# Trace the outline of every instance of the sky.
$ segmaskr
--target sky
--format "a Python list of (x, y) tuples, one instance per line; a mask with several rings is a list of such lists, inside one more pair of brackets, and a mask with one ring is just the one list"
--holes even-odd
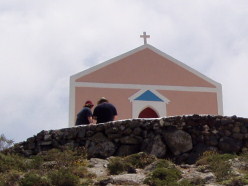
[(148, 43), (167, 54), (193, 68), (201, 73), (222, 84), (224, 115), (229, 116), (236, 115), (240, 117), (248, 117), (247, 101), (248, 89), (247, 73), (248, 69), (248, 7), (248, 0), (153, 0), (61, 0), (44, 0), (40, 1), (28, 0), (0, 0), (0, 107), (0, 133), (16, 142), (21, 142), (43, 130), (59, 129), (68, 127), (69, 107), (69, 77), (88, 68), (134, 49), (142, 45), (144, 41), (139, 37), (145, 30), (150, 36)]

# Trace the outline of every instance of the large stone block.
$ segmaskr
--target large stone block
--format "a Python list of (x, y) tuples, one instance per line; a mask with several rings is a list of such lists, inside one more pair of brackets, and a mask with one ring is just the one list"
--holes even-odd
[(141, 148), (141, 151), (145, 152), (149, 154), (155, 155), (156, 157), (161, 158), (165, 157), (166, 153), (166, 145), (164, 144), (160, 135), (158, 135), (153, 138), (148, 138), (144, 140)]
[(116, 155), (119, 156), (125, 156), (133, 154), (139, 152), (139, 150), (140, 150), (138, 145), (121, 145), (118, 149)]
[(162, 133), (165, 141), (167, 145), (170, 150), (174, 155), (178, 155), (182, 153), (186, 152), (192, 149), (193, 145), (192, 144), (192, 139), (190, 135), (186, 132), (181, 130), (173, 129), (165, 131)]
[(230, 137), (222, 137), (219, 142), (219, 148), (222, 152), (227, 153), (236, 153), (240, 151), (241, 149), (241, 141), (234, 139)]
[(87, 140), (86, 145), (87, 152), (89, 157), (93, 157), (106, 158), (111, 156), (115, 153), (116, 149), (116, 147), (114, 143), (107, 138), (104, 134), (100, 133), (96, 133), (95, 135), (91, 137)]

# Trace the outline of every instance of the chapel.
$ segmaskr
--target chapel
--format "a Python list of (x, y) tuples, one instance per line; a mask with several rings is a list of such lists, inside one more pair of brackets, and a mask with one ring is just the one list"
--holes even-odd
[(69, 126), (74, 126), (77, 114), (83, 107), (85, 101), (90, 100), (96, 105), (99, 98), (104, 97), (117, 108), (118, 116), (118, 120), (136, 118), (155, 118), (182, 115), (202, 114), (215, 115), (223, 115), (222, 90), (221, 84), (215, 81), (183, 63), (161, 51), (153, 46), (147, 43), (147, 38), (151, 37), (144, 32), (141, 36), (144, 40), (144, 44), (132, 50), (106, 61), (81, 72), (75, 74), (70, 77), (69, 122)]

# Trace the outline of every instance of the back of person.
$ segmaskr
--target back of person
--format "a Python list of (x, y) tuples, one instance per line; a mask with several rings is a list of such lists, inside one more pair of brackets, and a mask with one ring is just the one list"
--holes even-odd
[(93, 114), (93, 118), (94, 118), (98, 121), (95, 123), (104, 123), (110, 121), (112, 121), (116, 118), (115, 117), (117, 114), (116, 108), (110, 103), (106, 102), (101, 102), (103, 103), (98, 104), (94, 110)]
[(92, 113), (91, 108), (95, 105), (89, 100), (87, 101), (86, 101), (84, 106), (82, 110), (77, 114), (77, 117), (75, 125), (78, 125), (89, 124), (93, 122), (92, 117)]
[(75, 126), (76, 125), (88, 124), (90, 123), (88, 119), (89, 116), (92, 116), (92, 113), (90, 109), (91, 108), (85, 107), (77, 114), (77, 118)]

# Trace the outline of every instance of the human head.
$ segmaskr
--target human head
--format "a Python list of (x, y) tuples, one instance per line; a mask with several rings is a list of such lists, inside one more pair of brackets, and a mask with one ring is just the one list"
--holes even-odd
[(95, 105), (92, 103), (93, 102), (89, 100), (85, 102), (85, 107), (87, 107), (91, 108)]
[(102, 97), (102, 99), (101, 97), (97, 103), (98, 104), (105, 103), (103, 102), (108, 102), (108, 100), (104, 97)]

